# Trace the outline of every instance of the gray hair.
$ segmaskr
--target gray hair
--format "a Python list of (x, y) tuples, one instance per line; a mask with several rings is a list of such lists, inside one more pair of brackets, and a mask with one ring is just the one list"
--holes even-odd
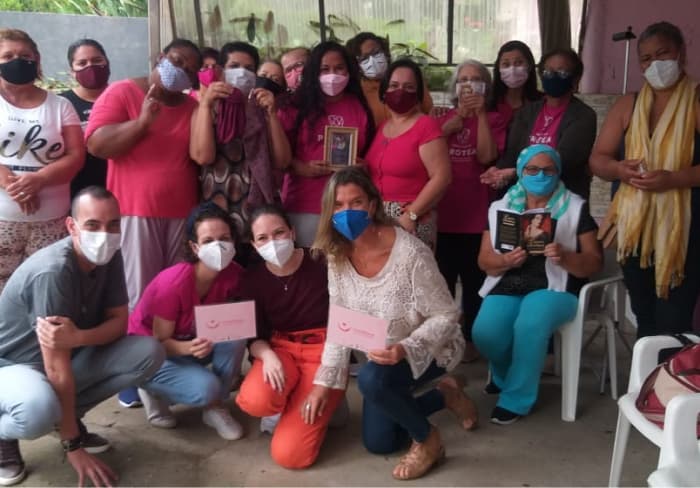
[(456, 67), (450, 79), (448, 86), (448, 93), (452, 104), (456, 107), (458, 103), (458, 99), (455, 91), (460, 70), (466, 66), (472, 66), (478, 69), (480, 75), (486, 86), (485, 99), (486, 97), (487, 105), (490, 98), (492, 89), (492, 77), (488, 68), (482, 63), (473, 59), (466, 59)]

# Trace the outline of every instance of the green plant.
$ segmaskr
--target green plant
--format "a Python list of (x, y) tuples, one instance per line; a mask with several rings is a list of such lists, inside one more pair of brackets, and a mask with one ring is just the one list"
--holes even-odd
[(411, 59), (422, 66), (427, 66), (430, 61), (431, 60), (439, 62), (439, 59), (428, 51), (427, 43), (425, 42), (417, 43), (413, 41), (409, 41), (405, 43), (395, 43), (391, 44), (391, 51), (392, 59), (396, 59), (406, 57)]
[(228, 22), (235, 24), (245, 23), (245, 38), (252, 44), (259, 48), (263, 57), (273, 58), (281, 53), (288, 40), (288, 33), (286, 27), (282, 24), (276, 24), (273, 11), (268, 11), (264, 20), (252, 13), (246, 17), (240, 17), (232, 19)]

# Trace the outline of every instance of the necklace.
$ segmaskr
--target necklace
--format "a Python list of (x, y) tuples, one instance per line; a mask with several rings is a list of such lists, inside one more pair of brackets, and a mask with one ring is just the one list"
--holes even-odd
[(294, 274), (292, 274), (286, 277), (288, 279), (284, 280), (281, 276), (274, 275), (280, 282), (283, 286), (284, 291), (287, 292), (289, 283), (290, 283), (294, 276)]

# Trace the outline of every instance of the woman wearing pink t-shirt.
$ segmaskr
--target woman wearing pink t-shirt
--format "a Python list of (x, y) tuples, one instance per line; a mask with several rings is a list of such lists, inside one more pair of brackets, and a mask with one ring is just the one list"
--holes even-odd
[(196, 84), (202, 58), (198, 48), (190, 40), (176, 39), (164, 48), (160, 58), (148, 77), (121, 80), (111, 84), (94, 104), (85, 133), (89, 153), (108, 160), (107, 187), (118, 198), (122, 213), (122, 249), (129, 300), (129, 309), (133, 310), (147, 284), (162, 270), (180, 260), (185, 218), (198, 201), (197, 166), (191, 162), (189, 149), (191, 116), (198, 102), (183, 92)]
[(457, 67), (449, 85), (449, 92), (454, 108), (438, 119), (448, 143), (450, 161), (453, 179), (438, 207), (438, 231), (436, 257), (439, 268), (453, 296), (455, 296), (457, 277), (462, 285), (462, 305), (463, 321), (462, 328), (467, 344), (465, 351), (465, 360), (476, 359), (477, 355), (471, 340), (471, 328), (482, 301), (478, 292), (485, 276), (478, 266), (477, 260), (481, 242), (481, 236), (487, 224), (487, 215), (492, 191), (480, 182), (480, 176), (497, 158), (505, 145), (506, 126), (500, 113), (493, 111), (487, 112), (486, 103), (491, 93), (491, 77), (487, 68), (478, 61), (466, 60)]
[(301, 86), (294, 92), (292, 104), (281, 109), (280, 115), (292, 145), (293, 156), (291, 169), (285, 176), (282, 192), (282, 201), (296, 231), (297, 243), (303, 247), (311, 247), (318, 225), (321, 208), (321, 196), (332, 169), (324, 157), (324, 134), (326, 126), (354, 127), (358, 129), (357, 156), (362, 157), (374, 134), (373, 118), (362, 91), (357, 64), (344, 47), (331, 41), (317, 45), (311, 52), (303, 71)]
[(496, 188), (508, 186), (515, 181), (515, 165), (518, 155), (525, 147), (535, 144), (545, 144), (557, 150), (561, 156), (562, 164), (561, 179), (568, 189), (588, 200), (590, 190), (591, 174), (588, 167), (588, 161), (596, 135), (596, 115), (593, 109), (574, 96), (584, 68), (579, 56), (572, 49), (557, 49), (544, 55), (540, 63), (540, 76), (545, 94), (543, 99), (527, 104), (518, 112), (512, 122), (509, 132), (505, 151), (494, 168), (482, 174), (482, 182)]
[(160, 272), (148, 286), (129, 320), (129, 335), (153, 336), (160, 340), (167, 353), (166, 361), (148, 382), (139, 391), (149, 423), (158, 428), (174, 428), (177, 422), (169, 408), (169, 404), (181, 404), (203, 408), (202, 422), (215, 429), (223, 439), (235, 440), (243, 436), (242, 428), (222, 403), (229, 398), (234, 377), (239, 376), (246, 340), (213, 343), (206, 338), (196, 336), (194, 313), (195, 306), (222, 303), (240, 298), (242, 268), (232, 260), (235, 254), (235, 225), (227, 212), (212, 202), (207, 202), (194, 209), (187, 220), (185, 246), (185, 262), (176, 264)]
[(434, 250), (436, 239), (436, 214), (434, 210), (451, 181), (451, 172), (447, 144), (438, 122), (420, 112), (420, 102), (423, 98), (424, 85), (421, 70), (417, 64), (407, 59), (401, 59), (391, 64), (380, 86), (380, 99), (387, 106), (390, 116), (379, 128), (366, 157), (367, 163), (372, 180), (379, 190), (387, 213), (405, 230), (416, 235)]

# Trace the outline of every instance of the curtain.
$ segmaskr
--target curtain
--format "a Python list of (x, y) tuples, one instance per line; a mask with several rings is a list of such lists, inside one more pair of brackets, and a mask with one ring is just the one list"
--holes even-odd
[(569, 0), (538, 0), (538, 9), (540, 30), (541, 48), (543, 54), (558, 48), (571, 48), (571, 30), (570, 9)]

